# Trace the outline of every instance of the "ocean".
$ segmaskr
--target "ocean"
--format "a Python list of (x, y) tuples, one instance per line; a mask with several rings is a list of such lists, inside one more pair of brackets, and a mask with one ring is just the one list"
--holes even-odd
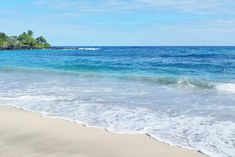
[(146, 134), (157, 140), (173, 145), (200, 151), (210, 156), (217, 157), (235, 157), (235, 47), (83, 47), (77, 48), (69, 47), (62, 49), (0, 51), (0, 104), (6, 106), (12, 106), (30, 111), (41, 113), (44, 117), (48, 117), (68, 120), (91, 127), (103, 128), (113, 133), (138, 134)]

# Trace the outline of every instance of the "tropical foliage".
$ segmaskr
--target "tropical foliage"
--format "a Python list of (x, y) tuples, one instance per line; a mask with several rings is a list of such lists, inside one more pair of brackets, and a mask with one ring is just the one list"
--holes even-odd
[(0, 49), (38, 49), (49, 48), (50, 46), (50, 45), (47, 41), (43, 36), (41, 36), (35, 39), (34, 37), (33, 39), (33, 31), (29, 30), (28, 31), (23, 33), (18, 36), (8, 36), (4, 33), (0, 33)]

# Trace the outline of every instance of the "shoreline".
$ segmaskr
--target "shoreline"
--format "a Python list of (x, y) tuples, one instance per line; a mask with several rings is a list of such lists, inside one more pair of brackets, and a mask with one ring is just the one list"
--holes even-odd
[(205, 157), (207, 156), (198, 151), (190, 150), (160, 142), (144, 134), (117, 134), (109, 132), (104, 129), (100, 129), (78, 124), (67, 120), (62, 120), (45, 117), (41, 117), (39, 113), (26, 111), (24, 109), (7, 106), (0, 106), (0, 149), (0, 154), (11, 157), (18, 156), (54, 156), (58, 157), (67, 156), (85, 157), (90, 156), (99, 157), (133, 157), (140, 157), (144, 156), (149, 157), (163, 156), (168, 157)]
[[(24, 47), (20, 48), (0, 48), (0, 51), (4, 51), (8, 50), (10, 51), (25, 50), (65, 50), (63, 49), (70, 50), (96, 50), (100, 48), (96, 48), (88, 46), (87, 47), (85, 46), (86, 47), (82, 46), (73, 46), (75, 47), (71, 46), (51, 46), (53, 47), (44, 48), (28, 47), (22, 48)], [(95, 47), (99, 47), (101, 46), (97, 46)]]

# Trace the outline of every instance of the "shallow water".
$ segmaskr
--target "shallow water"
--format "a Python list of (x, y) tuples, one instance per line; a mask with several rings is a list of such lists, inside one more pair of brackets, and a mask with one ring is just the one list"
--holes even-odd
[(46, 116), (62, 118), (85, 124), (89, 126), (105, 128), (111, 132), (124, 133), (146, 133), (159, 140), (176, 145), (199, 150), (211, 156), (226, 157), (235, 157), (235, 47), (101, 47), (100, 48), (69, 50), (44, 50), (0, 51), (0, 104), (17, 106), (28, 110), (40, 112)]

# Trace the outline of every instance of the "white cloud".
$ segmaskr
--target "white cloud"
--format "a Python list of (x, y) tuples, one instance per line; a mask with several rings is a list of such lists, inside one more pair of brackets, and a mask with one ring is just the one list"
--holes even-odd
[(234, 9), (235, 5), (235, 1), (233, 0), (177, 0), (138, 0), (138, 1), (147, 5), (150, 7), (153, 7), (159, 9), (166, 10), (170, 10), (188, 13), (204, 13), (208, 14), (221, 13), (235, 13)]
[(158, 11), (169, 11), (186, 13), (201, 14), (217, 14), (221, 13), (226, 14), (235, 14), (235, 0), (98, 0), (94, 1), (90, 0), (78, 0), (80, 1), (72, 0), (39, 0), (35, 3), (40, 6), (47, 6), (51, 8), (65, 10), (71, 10), (79, 12), (85, 12), (87, 13), (92, 12), (96, 12), (119, 11), (126, 11), (139, 10), (152, 9)]

